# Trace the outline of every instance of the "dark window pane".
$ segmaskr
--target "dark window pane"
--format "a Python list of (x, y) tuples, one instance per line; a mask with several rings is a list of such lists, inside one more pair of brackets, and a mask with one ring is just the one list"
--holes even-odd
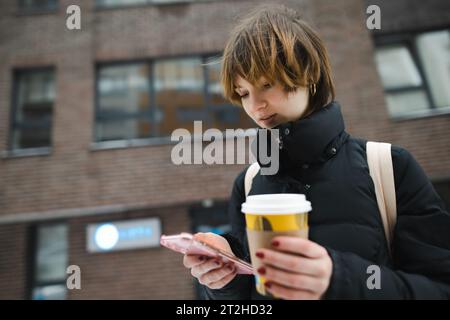
[(99, 72), (98, 86), (99, 92), (99, 105), (100, 111), (111, 111), (118, 110), (124, 112), (132, 112), (148, 110), (149, 102), (148, 66), (145, 64), (134, 64), (130, 65), (125, 65), (102, 67)]
[(45, 9), (43, 10), (50, 9), (56, 9), (57, 7), (57, 0), (19, 0), (19, 5), (21, 9), (26, 10), (40, 10)]
[(13, 129), (12, 149), (50, 146), (51, 142), (51, 127), (53, 106), (53, 102), (55, 97), (54, 74), (52, 70), (41, 70), (39, 71), (24, 71), (17, 74), (15, 91), (16, 97), (16, 105), (14, 109), (13, 122)]
[(67, 226), (63, 224), (57, 224), (59, 225), (40, 226), (37, 231), (36, 261), (35, 278), (35, 282), (39, 283), (51, 281), (64, 281), (66, 277), (67, 257)]
[(15, 129), (13, 136), (14, 136), (14, 144), (22, 146), (19, 148), (32, 148), (45, 147), (51, 145), (50, 135), (51, 127), (47, 126), (46, 127), (24, 128), (19, 129)]
[[(217, 234), (221, 234), (226, 233), (231, 231), (231, 227), (228, 220), (227, 211), (227, 203), (221, 202), (217, 203), (211, 202), (205, 202), (202, 206), (198, 205), (192, 206), (189, 210), (190, 217), (192, 222), (192, 233), (201, 232), (212, 232)], [(205, 293), (205, 289), (203, 291), (197, 280), (195, 283), (195, 292), (198, 299), (202, 300), (206, 298)]]
[(57, 285), (52, 285), (37, 287), (34, 288), (32, 294), (32, 299), (35, 300), (65, 300), (66, 298), (67, 288), (65, 284), (59, 284)]
[[(168, 60), (156, 62), (154, 66), (154, 82), (157, 108), (164, 113), (158, 126), (160, 136), (170, 136), (172, 131), (178, 128), (185, 128), (193, 132), (193, 120), (206, 120), (208, 116), (205, 109), (204, 84), (203, 68), (200, 58), (185, 58), (187, 59)], [(194, 114), (197, 119), (192, 119)], [(191, 115), (185, 118), (184, 115)]]

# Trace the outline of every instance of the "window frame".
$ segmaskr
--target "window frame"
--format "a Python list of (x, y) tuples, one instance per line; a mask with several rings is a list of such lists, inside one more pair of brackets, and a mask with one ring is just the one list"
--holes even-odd
[(433, 98), (430, 87), (429, 81), (426, 75), (423, 64), (420, 58), (418, 50), (415, 44), (415, 40), (419, 35), (431, 32), (443, 31), (447, 30), (450, 34), (450, 26), (444, 27), (397, 33), (382, 34), (374, 34), (374, 51), (388, 47), (397, 45), (406, 48), (411, 55), (411, 57), (422, 79), (422, 86), (408, 86), (390, 89), (386, 89), (380, 79), (384, 94), (401, 93), (421, 89), (422, 89), (430, 106), (422, 110), (406, 114), (392, 115), (389, 113), (390, 118), (393, 120), (404, 120), (434, 116), (450, 113), (450, 105), (446, 107), (437, 107)]
[[(7, 142), (7, 149), (6, 153), (13, 156), (18, 155), (37, 155), (50, 153), (53, 143), (53, 126), (54, 110), (57, 93), (57, 75), (55, 66), (39, 66), (41, 67), (21, 68), (15, 68), (12, 72), (12, 82), (13, 86), (11, 92), (11, 103), (8, 135)], [(52, 110), (50, 121), (40, 121), (39, 127), (48, 127), (50, 132), (49, 138), (50, 142), (48, 146), (24, 148), (15, 148), (14, 143), (15, 131), (31, 125), (22, 123), (18, 124), (16, 122), (16, 115), (19, 109), (18, 102), (19, 87), (21, 75), (35, 72), (49, 72), (53, 73), (53, 77), (55, 89), (55, 98), (53, 99)]]

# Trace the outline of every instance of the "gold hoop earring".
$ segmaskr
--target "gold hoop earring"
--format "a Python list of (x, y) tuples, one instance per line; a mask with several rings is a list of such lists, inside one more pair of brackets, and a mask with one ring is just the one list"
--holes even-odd
[(310, 91), (312, 96), (314, 96), (316, 93), (316, 84), (314, 83), (310, 85)]

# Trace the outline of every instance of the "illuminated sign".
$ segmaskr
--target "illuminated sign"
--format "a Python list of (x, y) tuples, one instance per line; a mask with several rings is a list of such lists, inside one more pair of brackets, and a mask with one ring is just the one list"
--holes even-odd
[(104, 252), (152, 247), (159, 247), (159, 240), (161, 233), (161, 226), (159, 218), (148, 218), (146, 219), (125, 220), (119, 221), (112, 221), (96, 224), (91, 224), (87, 226), (87, 250), (90, 252)]

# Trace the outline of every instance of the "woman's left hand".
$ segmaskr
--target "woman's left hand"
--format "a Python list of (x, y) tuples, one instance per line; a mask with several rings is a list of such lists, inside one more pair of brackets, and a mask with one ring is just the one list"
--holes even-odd
[(295, 300), (302, 299), (321, 299), (329, 286), (332, 273), (332, 261), (326, 249), (318, 244), (307, 239), (285, 236), (277, 236), (272, 239), (272, 245), (274, 250), (263, 248), (257, 250), (257, 256), (264, 265), (257, 270), (258, 274), (266, 278), (266, 289), (271, 293), (278, 298)]

